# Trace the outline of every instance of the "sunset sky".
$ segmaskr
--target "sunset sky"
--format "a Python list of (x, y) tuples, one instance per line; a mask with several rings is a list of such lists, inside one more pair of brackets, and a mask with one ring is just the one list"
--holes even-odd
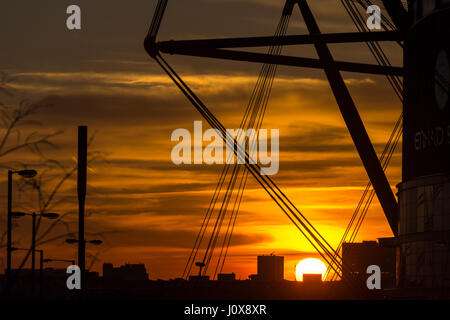
[[(222, 169), (221, 165), (175, 165), (170, 161), (171, 150), (176, 143), (170, 140), (171, 132), (179, 127), (193, 131), (193, 121), (203, 119), (144, 50), (143, 41), (153, 16), (156, 0), (115, 1), (105, 0), (77, 0), (82, 12), (82, 30), (69, 32), (66, 27), (66, 8), (72, 1), (32, 1), (19, 0), (0, 2), (0, 70), (18, 79), (10, 84), (15, 94), (14, 98), (0, 95), (0, 102), (11, 103), (25, 97), (46, 104), (32, 119), (41, 121), (41, 126), (31, 122), (20, 128), (24, 133), (35, 131), (42, 133), (64, 131), (52, 140), (58, 148), (44, 147), (43, 152), (48, 159), (57, 159), (69, 168), (75, 164), (78, 125), (88, 125), (90, 134), (96, 134), (89, 150), (102, 152), (102, 159), (89, 165), (86, 230), (91, 238), (103, 237), (104, 244), (98, 247), (87, 246), (89, 254), (98, 254), (98, 260), (93, 263), (92, 270), (100, 271), (103, 262), (123, 263), (145, 263), (151, 279), (177, 278), (181, 275)], [(280, 170), (273, 178), (277, 184), (332, 245), (337, 245), (368, 181), (367, 176), (348, 133), (323, 71), (279, 66), (263, 127), (280, 131)], [(273, 253), (285, 256), (285, 278), (295, 280), (295, 264), (303, 258), (317, 256), (312, 248), (254, 179), (249, 178), (224, 272), (233, 272), (243, 280), (256, 271), (256, 255)], [(181, 0), (169, 2), (158, 40), (272, 35), (279, 20), (284, 2), (279, 0)], [(169, 62), (228, 129), (238, 127), (259, 72), (259, 64), (177, 56), (166, 56)], [(401, 111), (401, 105), (384, 76), (343, 73), (345, 79), (377, 152), (381, 152)], [(353, 24), (338, 0), (308, 1), (323, 33), (356, 31)], [(21, 162), (40, 169), (40, 157), (25, 150), (0, 158), (4, 173), (0, 182), (2, 214), (0, 232), (5, 233), (6, 209), (6, 168), (16, 166)], [(77, 207), (75, 178), (63, 185), (51, 211), (69, 214), (65, 219), (71, 231), (77, 232)], [(370, 240), (391, 235), (389, 227), (376, 199), (356, 240)], [(336, 60), (376, 63), (365, 44), (330, 45)], [(76, 247), (66, 244), (63, 238), (40, 245), (47, 257), (69, 259), (76, 258)], [(14, 210), (36, 210), (36, 194), (29, 191), (19, 193), (15, 184)], [(28, 247), (30, 239), (29, 218), (20, 218), (14, 231), (15, 246)], [(401, 160), (399, 146), (386, 173), (393, 189), (401, 178)], [(307, 32), (297, 7), (292, 16), (288, 34), (303, 34)], [(311, 45), (284, 49), (283, 53), (307, 57), (316, 57)], [(393, 45), (384, 45), (393, 65), (401, 66), (401, 50)], [(61, 171), (53, 170), (47, 174), (44, 189), (50, 191)], [(66, 232), (66, 227), (60, 224), (47, 238), (56, 237)], [(5, 249), (0, 254), (1, 269), (5, 264)], [(14, 253), (14, 266), (20, 261), (21, 254)], [(50, 223), (43, 220), (41, 232)], [(51, 264), (61, 269), (65, 264)]]

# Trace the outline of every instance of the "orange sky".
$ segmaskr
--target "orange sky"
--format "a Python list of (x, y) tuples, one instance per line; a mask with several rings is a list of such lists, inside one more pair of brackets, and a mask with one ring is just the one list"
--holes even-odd
[[(117, 24), (104, 25), (108, 19), (101, 9), (81, 0), (80, 6), (86, 10), (87, 27), (77, 34), (57, 29), (57, 19), (49, 19), (33, 37), (39, 40), (28, 42), (25, 27), (17, 27), (14, 38), (8, 34), (8, 51), (0, 53), (3, 70), (19, 78), (12, 84), (17, 98), (25, 96), (49, 105), (34, 116), (44, 125), (27, 124), (22, 131), (54, 132), (61, 129), (65, 132), (54, 139), (58, 149), (44, 148), (45, 157), (61, 160), (68, 168), (76, 162), (76, 125), (88, 125), (90, 133), (97, 132), (90, 150), (102, 152), (104, 160), (93, 163), (89, 169), (86, 228), (91, 237), (104, 237), (103, 246), (87, 249), (91, 255), (99, 254), (92, 268), (99, 271), (103, 262), (124, 263), (145, 263), (152, 279), (180, 277), (222, 169), (220, 165), (177, 166), (171, 163), (170, 152), (175, 143), (170, 141), (171, 132), (179, 127), (193, 131), (193, 122), (202, 118), (171, 82), (145, 54), (142, 43), (154, 4), (139, 0), (132, 8), (113, 3), (109, 9), (118, 16)], [(280, 130), (280, 171), (273, 179), (286, 194), (333, 246), (337, 245), (368, 180), (322, 71), (281, 67), (275, 81), (263, 128)], [(235, 272), (242, 280), (256, 271), (256, 255), (273, 253), (285, 256), (285, 278), (295, 280), (295, 265), (301, 258), (317, 256), (311, 247), (257, 183), (249, 178), (224, 272)], [(170, 4), (159, 38), (166, 40), (218, 36), (268, 35), (273, 33), (282, 8), (278, 1), (222, 1), (204, 0), (198, 6), (206, 19), (194, 19), (200, 14), (182, 2)], [(227, 128), (237, 128), (257, 77), (259, 65), (182, 57), (168, 57), (169, 61)], [(383, 77), (343, 73), (377, 152), (381, 152), (401, 111), (401, 105)], [(330, 0), (324, 0), (322, 4), (313, 6), (324, 32), (349, 32), (352, 27), (342, 8), (337, 11)], [(371, 240), (391, 235), (378, 201), (374, 201), (357, 240)], [(75, 180), (70, 180), (64, 186), (51, 210), (69, 214), (66, 219), (70, 231), (76, 231), (76, 203)], [(372, 61), (365, 46), (332, 46), (336, 58), (348, 61)], [(75, 258), (77, 250), (59, 239), (41, 246), (50, 258)], [(5, 166), (17, 166), (18, 160), (39, 167), (39, 157), (24, 151), (0, 159)], [(36, 210), (35, 195), (31, 192), (15, 193), (14, 209)], [(58, 9), (47, 0), (34, 16), (26, 10), (19, 18), (31, 24)], [(26, 247), (29, 243), (29, 223), (23, 218), (14, 230), (16, 245)], [(401, 159), (397, 150), (387, 173), (393, 189), (400, 180)], [(40, 58), (23, 56), (24, 47), (15, 40), (21, 35)], [(297, 13), (292, 19), (290, 34), (306, 32)], [(299, 47), (286, 50), (290, 55), (315, 56), (310, 48)], [(60, 171), (52, 170), (46, 176), (45, 191), (52, 188)], [(394, 63), (398, 63), (400, 51), (394, 47), (386, 47)], [(65, 234), (65, 226), (60, 225), (48, 237)], [(0, 21), (10, 27), (19, 22), (6, 19), (0, 12)], [(20, 12), (14, 3), (7, 7), (11, 14)], [(2, 190), (6, 191), (6, 181), (2, 180)], [(225, 27), (226, 14), (230, 20)]]

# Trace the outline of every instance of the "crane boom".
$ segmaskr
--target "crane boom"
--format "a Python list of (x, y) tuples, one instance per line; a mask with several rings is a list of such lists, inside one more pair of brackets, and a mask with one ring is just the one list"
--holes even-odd
[[(325, 40), (332, 42), (339, 38), (345, 42), (355, 42), (356, 38), (365, 39), (369, 37), (378, 37), (396, 41), (403, 33), (381, 32), (372, 33), (377, 35), (364, 35), (352, 36), (348, 34), (344, 35), (322, 35), (308, 5), (305, 0), (287, 0), (290, 4), (289, 11), (297, 3), (309, 30), (309, 39), (305, 36), (294, 38), (279, 37), (271, 40), (267, 38), (251, 38), (250, 42), (259, 46), (266, 42), (276, 41), (293, 44), (297, 42), (313, 43), (320, 59), (286, 56), (276, 56), (268, 54), (219, 49), (218, 47), (229, 45), (236, 47), (242, 46), (245, 39), (223, 39), (201, 40), (156, 43), (156, 33), (150, 32), (145, 41), (144, 46), (149, 55), (155, 58), (161, 52), (193, 56), (198, 56), (230, 60), (266, 63), (302, 67), (319, 68), (324, 70), (328, 79), (342, 115), (364, 166), (377, 195), (393, 234), (397, 236), (398, 207), (397, 202), (375, 151), (354, 103), (339, 71), (349, 71), (366, 73), (403, 76), (403, 69), (398, 67), (384, 66), (347, 62), (335, 61), (332, 56)], [(161, 15), (164, 11), (167, 1), (161, 0), (161, 5), (158, 5), (154, 20), (158, 28), (161, 21)], [(393, 4), (391, 9), (398, 13), (400, 9)], [(150, 29), (155, 30), (154, 26)]]

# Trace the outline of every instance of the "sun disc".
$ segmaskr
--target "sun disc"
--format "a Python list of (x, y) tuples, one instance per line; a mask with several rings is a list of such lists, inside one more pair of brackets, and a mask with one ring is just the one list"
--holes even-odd
[(303, 274), (321, 274), (322, 276), (322, 280), (324, 280), (324, 278), (327, 268), (323, 262), (321, 260), (313, 258), (302, 259), (297, 265), (296, 268), (296, 280), (299, 281), (303, 281)]

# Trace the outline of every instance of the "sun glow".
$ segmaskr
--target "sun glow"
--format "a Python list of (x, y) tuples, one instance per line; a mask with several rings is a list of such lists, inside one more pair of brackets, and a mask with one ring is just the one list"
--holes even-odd
[(296, 269), (296, 280), (299, 281), (303, 281), (303, 274), (322, 274), (322, 280), (324, 280), (324, 278), (327, 268), (323, 262), (321, 260), (313, 258), (309, 258), (302, 260), (297, 264)]

